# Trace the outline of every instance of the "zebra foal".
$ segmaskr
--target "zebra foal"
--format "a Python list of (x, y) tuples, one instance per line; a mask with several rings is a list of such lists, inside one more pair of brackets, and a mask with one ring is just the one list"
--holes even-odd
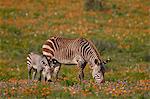
[[(96, 82), (99, 83), (103, 83), (104, 81), (104, 76), (105, 70), (104, 66), (107, 62), (108, 61), (103, 61), (99, 54), (99, 53), (96, 48), (92, 42), (84, 38), (69, 39), (65, 38), (57, 37), (52, 37), (45, 41), (45, 42), (42, 47), (43, 56), (44, 55), (48, 58), (49, 62), (51, 59), (55, 59), (59, 62), (63, 64), (74, 64), (78, 66), (79, 68), (79, 77), (80, 81), (82, 81), (84, 77), (84, 73), (83, 71), (87, 63), (88, 64), (89, 64), (91, 69), (93, 70), (92, 75)], [(57, 78), (60, 68), (58, 65), (58, 67), (54, 69), (54, 76)]]
[(31, 72), (33, 69), (32, 80), (35, 80), (37, 74), (37, 72), (39, 76), (38, 79), (39, 80), (41, 81), (43, 75), (43, 79), (46, 81), (51, 81), (52, 76), (51, 75), (53, 71), (53, 68), (56, 66), (60, 66), (60, 63), (57, 62), (57, 60), (53, 59), (50, 61), (48, 61), (46, 57), (32, 52), (29, 54), (28, 53), (27, 59), (28, 73), (28, 80), (30, 81), (31, 76)]

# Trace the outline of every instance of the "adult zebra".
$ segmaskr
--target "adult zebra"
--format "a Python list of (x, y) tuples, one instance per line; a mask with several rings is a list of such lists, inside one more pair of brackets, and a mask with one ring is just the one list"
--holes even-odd
[[(43, 55), (48, 56), (46, 57), (50, 60), (54, 58), (55, 59), (59, 62), (63, 64), (77, 64), (77, 65), (80, 69), (79, 73), (79, 77), (80, 81), (83, 80), (84, 76), (84, 72), (83, 71), (87, 63), (88, 64), (89, 64), (91, 68), (92, 69), (93, 69), (92, 75), (94, 79), (95, 79), (97, 83), (103, 83), (104, 81), (104, 76), (105, 70), (104, 65), (107, 61), (104, 62), (100, 56), (99, 53), (96, 48), (92, 42), (86, 39), (82, 38), (70, 39), (58, 37), (51, 37), (43, 44), (42, 49)], [(54, 70), (54, 77), (56, 77), (57, 78), (60, 67), (56, 67)]]

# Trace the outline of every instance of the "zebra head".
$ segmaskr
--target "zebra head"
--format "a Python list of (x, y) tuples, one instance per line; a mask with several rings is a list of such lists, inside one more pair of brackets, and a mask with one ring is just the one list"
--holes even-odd
[(47, 76), (48, 81), (53, 81), (51, 79), (53, 78), (51, 77), (55, 75), (55, 71), (57, 67), (58, 69), (61, 65), (62, 64), (55, 59), (53, 58), (49, 60), (49, 74)]
[(56, 60), (57, 59), (52, 58), (49, 62), (51, 68), (54, 68), (58, 66), (61, 66), (61, 63)]
[(49, 64), (46, 58), (47, 57), (42, 57), (41, 61), (40, 62), (42, 66), (42, 67), (49, 66)]
[(104, 83), (105, 82), (104, 78), (105, 70), (105, 65), (108, 61), (109, 63), (109, 60), (103, 61), (101, 61), (97, 59), (95, 59), (94, 61), (94, 65), (95, 64), (93, 68), (93, 72), (92, 75), (96, 82), (96, 83), (101, 84), (99, 83)]
[(55, 68), (58, 67), (62, 66), (60, 65), (62, 64), (55, 59), (53, 58), (49, 60), (50, 72), (53, 73)]

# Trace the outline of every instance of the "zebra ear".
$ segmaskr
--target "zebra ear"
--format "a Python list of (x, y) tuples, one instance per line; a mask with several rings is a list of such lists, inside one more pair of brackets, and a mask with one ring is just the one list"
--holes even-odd
[(98, 59), (96, 59), (94, 60), (95, 64), (98, 64)]
[(111, 58), (109, 58), (105, 61), (108, 62), (112, 61), (111, 60)]
[(109, 58), (107, 60), (102, 63), (106, 64), (112, 60)]

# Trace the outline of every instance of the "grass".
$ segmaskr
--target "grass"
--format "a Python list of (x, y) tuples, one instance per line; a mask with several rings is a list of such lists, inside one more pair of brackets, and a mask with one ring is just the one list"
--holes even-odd
[[(83, 0), (70, 1), (62, 0), (60, 2), (53, 0), (44, 0), (44, 2), (41, 0), (34, 0), (30, 1), (26, 0), (22, 1), (18, 0), (12, 1), (8, 0), (2, 1), (0, 3), (0, 72), (0, 96), (3, 98), (54, 98), (63, 99), (61, 98), (70, 99), (83, 98), (87, 99), (112, 98), (129, 98), (148, 99), (150, 94), (150, 78), (149, 74), (150, 70), (149, 66), (150, 58), (150, 32), (149, 15), (148, 11), (150, 2), (146, 0), (126, 0), (128, 1), (120, 0), (122, 1), (114, 0), (105, 0), (103, 8), (99, 11), (84, 11), (84, 4)], [(106, 83), (100, 87), (95, 84), (93, 78), (92, 80), (91, 71), (88, 66), (85, 69), (85, 82), (82, 84), (79, 83), (78, 78), (78, 69), (74, 66), (62, 66), (59, 76), (61, 78), (54, 84), (52, 83), (48, 84), (36, 82), (31, 85), (27, 84), (27, 74), (26, 57), (28, 53), (32, 51), (41, 53), (41, 47), (44, 41), (48, 39), (51, 36), (60, 36), (70, 38), (84, 37), (93, 41), (101, 55), (102, 55), (103, 59), (111, 58), (113, 60), (106, 66), (107, 70), (105, 75)]]

